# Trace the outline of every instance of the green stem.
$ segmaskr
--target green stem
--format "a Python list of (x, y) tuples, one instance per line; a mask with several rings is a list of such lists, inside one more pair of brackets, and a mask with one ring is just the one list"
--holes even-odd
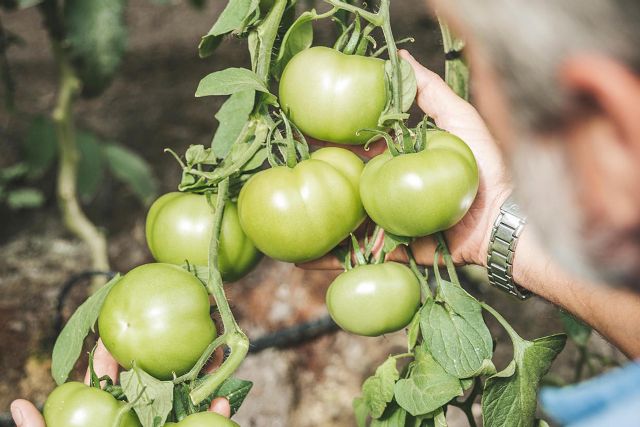
[[(339, 9), (344, 10), (358, 15), (374, 25), (379, 26), (383, 25), (383, 19), (379, 13), (373, 13), (366, 10), (360, 7), (347, 3), (346, 3), (341, 0), (323, 0), (327, 3)], [(387, 1), (389, 0), (382, 0)]]
[(228, 378), (235, 372), (245, 358), (248, 351), (249, 343), (248, 338), (240, 329), (231, 310), (224, 291), (222, 278), (218, 266), (219, 241), (225, 204), (228, 196), (229, 178), (219, 182), (213, 222), (213, 229), (209, 251), (207, 289), (214, 298), (223, 323), (224, 334), (213, 342), (206, 351), (214, 352), (217, 345), (226, 344), (231, 351), (230, 357), (212, 374), (190, 393), (192, 402), (197, 405), (209, 396)]
[(426, 269), (424, 276), (418, 266), (416, 261), (412, 250), (410, 246), (406, 246), (406, 250), (409, 261), (409, 265), (411, 269), (418, 279), (420, 283), (423, 295), (427, 298), (433, 297), (432, 293), (428, 285), (426, 274)]
[[(469, 93), (469, 70), (468, 66), (463, 58), (445, 59), (445, 81), (454, 91), (459, 96), (468, 101)], [(441, 31), (443, 42), (443, 46), (445, 54), (452, 52), (459, 52), (464, 46), (464, 42), (456, 37), (450, 30), (448, 26), (443, 20), (438, 17), (438, 20)]]
[(259, 45), (256, 60), (255, 72), (264, 82), (268, 82), (272, 57), (272, 52), (275, 41), (278, 34), (278, 29), (288, 0), (275, 0), (275, 3), (266, 17), (263, 21), (256, 29)]
[(440, 250), (443, 256), (448, 273), (452, 282), (460, 286), (460, 281), (458, 276), (447, 244), (445, 240), (442, 232), (438, 232), (436, 235), (439, 245)]
[(372, 234), (365, 248), (365, 258), (369, 261), (376, 243), (379, 238), (381, 231), (382, 233), (382, 228), (376, 224), (376, 225)]
[[(70, 63), (68, 56), (61, 43), (56, 40), (52, 40), (52, 46), (59, 73), (59, 90), (56, 104), (52, 117), (55, 124), (59, 156), (57, 178), (57, 198), (63, 221), (67, 229), (80, 239), (88, 246), (92, 264), (92, 269), (99, 271), (108, 271), (109, 267), (106, 238), (88, 218), (83, 211), (77, 197), (77, 177), (78, 163), (80, 155), (76, 144), (72, 110), (73, 102), (80, 89), (80, 83)], [(92, 285), (94, 292), (105, 280), (96, 280)]]
[(490, 306), (484, 302), (480, 302), (481, 307), (488, 312), (498, 321), (508, 334), (514, 344), (514, 349), (517, 349), (516, 343), (524, 341), (519, 335), (512, 327), (506, 319), (494, 309)]
[(402, 77), (397, 47), (395, 41), (391, 27), (390, 16), (390, 0), (381, 0), (378, 14), (382, 19), (382, 28), (387, 47), (389, 58), (392, 64), (393, 72), (393, 77), (391, 82), (392, 92), (392, 108), (391, 113), (402, 113)]
[(589, 353), (588, 352), (588, 347), (580, 345), (582, 346), (578, 346), (579, 356), (576, 365), (574, 373), (574, 378), (573, 382), (576, 383), (582, 379), (584, 371), (585, 366), (588, 360)]

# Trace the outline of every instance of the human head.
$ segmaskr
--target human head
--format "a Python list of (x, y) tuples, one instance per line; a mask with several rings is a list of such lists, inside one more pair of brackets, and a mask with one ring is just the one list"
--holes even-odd
[(640, 1), (630, 0), (433, 0), (433, 5), (468, 41), (468, 56), (471, 60), (474, 101), (502, 145), (510, 161), (516, 184), (516, 192), (540, 234), (541, 239), (566, 266), (595, 280), (635, 285), (640, 290), (640, 47)]

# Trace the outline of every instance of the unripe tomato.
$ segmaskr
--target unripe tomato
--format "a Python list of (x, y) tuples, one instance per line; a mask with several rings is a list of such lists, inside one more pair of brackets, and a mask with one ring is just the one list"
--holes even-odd
[(180, 267), (170, 264), (156, 263), (139, 266), (127, 273), (110, 291), (106, 298), (98, 319), (99, 332), (106, 348), (123, 367), (130, 369), (133, 363), (155, 377), (161, 379), (171, 379), (174, 372), (179, 376), (189, 371), (207, 347), (216, 337), (216, 328), (210, 316), (210, 306), (208, 294), (202, 283), (193, 275)]
[[(160, 197), (152, 205), (147, 216), (146, 225), (146, 237), (149, 248), (156, 261), (181, 265), (187, 260), (193, 265), (208, 266), (208, 251), (212, 233), (214, 212), (209, 204), (205, 195), (175, 192), (171, 192)], [(233, 281), (242, 277), (252, 269), (262, 256), (241, 228), (235, 203), (227, 202), (223, 216), (220, 237), (218, 266), (224, 281)], [(215, 205), (215, 195), (211, 200)]]
[(303, 133), (320, 140), (346, 144), (364, 144), (373, 134), (366, 132), (356, 135), (357, 131), (367, 128), (378, 128), (378, 120), (385, 107), (387, 99), (387, 90), (385, 84), (385, 63), (382, 59), (355, 55), (347, 55), (330, 48), (317, 46), (303, 51), (294, 56), (286, 66), (281, 77), (279, 89), (280, 102), (287, 115)]
[(467, 145), (459, 138), (449, 133), (441, 131), (429, 131), (426, 148), (421, 152), (394, 157), (388, 152), (378, 155), (366, 165), (360, 181), (360, 192), (365, 210), (372, 219), (385, 230), (396, 235), (414, 237), (427, 235), (452, 227), (466, 214), (476, 195), (479, 183), (478, 169), (473, 154)]
[(239, 424), (219, 414), (212, 412), (203, 412), (194, 414), (188, 416), (178, 423), (174, 423), (170, 422), (165, 424), (165, 426), (188, 427), (239, 427)]
[[(114, 423), (119, 412), (125, 403), (117, 400), (110, 394), (97, 388), (90, 387), (78, 382), (68, 382), (56, 388), (48, 397), (44, 406), (44, 416), (47, 427), (114, 427)], [(138, 419), (133, 411), (129, 411), (121, 419), (118, 427), (141, 427)]]
[[(259, 172), (250, 179), (241, 190), (238, 201), (240, 223), (248, 236), (262, 252), (275, 259), (290, 262), (306, 262), (323, 256), (351, 233), (364, 220), (364, 211), (355, 185), (359, 158), (346, 149), (334, 148), (329, 151), (320, 150), (310, 159), (302, 161), (292, 168), (281, 166)], [(320, 159), (325, 157), (333, 159), (330, 164)]]
[(326, 302), (329, 313), (335, 322), (344, 330), (355, 334), (367, 336), (376, 336), (400, 330), (410, 323), (420, 304), (421, 292), (419, 281), (410, 269), (404, 265), (393, 262), (388, 262), (381, 264), (365, 265), (356, 267), (339, 275), (331, 284), (326, 295)]

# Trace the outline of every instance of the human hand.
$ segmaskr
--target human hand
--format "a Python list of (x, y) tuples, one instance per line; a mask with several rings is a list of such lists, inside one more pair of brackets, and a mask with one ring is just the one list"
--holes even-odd
[[(499, 150), (484, 122), (473, 106), (455, 94), (438, 75), (419, 64), (408, 52), (403, 50), (399, 54), (413, 66), (418, 88), (416, 99), (418, 106), (435, 121), (437, 126), (458, 136), (466, 142), (473, 152), (478, 164), (480, 179), (477, 197), (465, 217), (458, 224), (444, 232), (454, 263), (459, 265), (466, 264), (486, 265), (486, 254), (492, 226), (501, 205), (511, 192), (510, 180), (503, 160)], [(424, 265), (432, 265), (437, 240), (431, 236), (419, 238), (412, 245), (412, 249), (418, 263)], [(340, 262), (334, 258), (325, 258), (307, 263), (301, 266), (310, 269), (340, 269)], [(406, 254), (402, 249), (388, 255), (388, 260), (406, 261)]]
[[(11, 403), (11, 413), (14, 421), (18, 427), (46, 427), (45, 422), (43, 417), (36, 407), (29, 401), (22, 399), (17, 399)], [(98, 377), (107, 375), (113, 379), (117, 378), (119, 367), (117, 362), (111, 355), (103, 345), (101, 340), (99, 340), (94, 356), (94, 369)], [(230, 416), (231, 409), (227, 398), (215, 398), (209, 407), (209, 411), (218, 413), (226, 417)], [(85, 378), (85, 383), (88, 384), (90, 379), (90, 373), (88, 369)]]

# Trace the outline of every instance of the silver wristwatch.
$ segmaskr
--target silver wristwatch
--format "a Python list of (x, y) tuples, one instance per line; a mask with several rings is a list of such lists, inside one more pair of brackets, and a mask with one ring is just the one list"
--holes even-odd
[(526, 223), (526, 218), (521, 212), (518, 206), (510, 196), (505, 201), (501, 207), (500, 212), (494, 223), (490, 239), (488, 250), (487, 263), (488, 275), (490, 284), (522, 300), (524, 300), (531, 296), (530, 292), (514, 283), (512, 273), (514, 256), (518, 241)]

